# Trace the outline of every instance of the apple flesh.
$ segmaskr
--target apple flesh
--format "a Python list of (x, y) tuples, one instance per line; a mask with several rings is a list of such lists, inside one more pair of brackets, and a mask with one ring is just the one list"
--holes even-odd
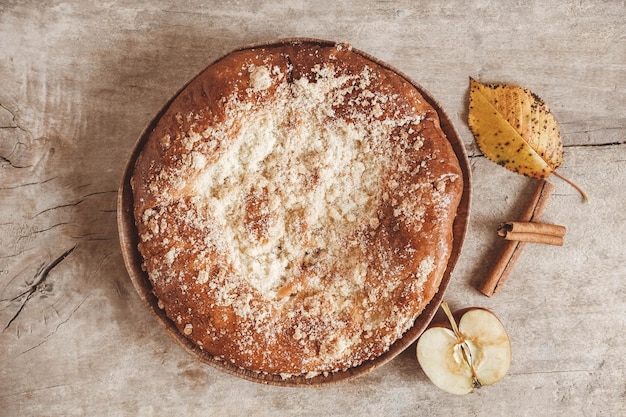
[(482, 308), (471, 308), (460, 311), (455, 314), (459, 319), (458, 326), (445, 301), (442, 306), (450, 322), (451, 328), (438, 325), (431, 327), (422, 334), (417, 344), (417, 359), (428, 378), (438, 387), (453, 394), (466, 394), (472, 392), (474, 388), (493, 384), (501, 380), (508, 371), (511, 359), (511, 352), (510, 341), (506, 330), (498, 318), (489, 310)]

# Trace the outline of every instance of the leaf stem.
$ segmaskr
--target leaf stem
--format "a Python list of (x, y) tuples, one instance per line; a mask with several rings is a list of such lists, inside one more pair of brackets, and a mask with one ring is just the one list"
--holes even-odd
[(589, 200), (588, 196), (584, 190), (579, 186), (575, 183), (567, 178), (561, 175), (556, 171), (553, 171), (553, 174), (560, 179), (567, 183), (578, 191), (581, 195), (584, 203), (587, 203)]

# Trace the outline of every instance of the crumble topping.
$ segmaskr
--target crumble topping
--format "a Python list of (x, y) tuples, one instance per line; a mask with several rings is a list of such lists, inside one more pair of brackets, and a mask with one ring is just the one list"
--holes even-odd
[[(339, 72), (332, 61), (312, 67), (313, 77), (292, 78), (289, 67), (243, 63), (239, 73), (248, 83), (223, 100), (226, 118), (199, 132), (193, 126), (179, 138), (186, 152), (172, 165), (157, 172), (148, 189), (161, 197), (158, 206), (146, 208), (138, 217), (144, 226), (140, 246), (154, 244), (159, 255), (145, 261), (152, 284), (184, 299), (185, 310), (177, 305), (168, 306), (184, 334), (194, 339), (201, 348), (210, 351), (210, 343), (226, 340), (233, 357), (217, 356), (248, 369), (278, 373), (285, 377), (295, 374), (312, 376), (355, 366), (382, 353), (412, 325), (419, 312), (414, 305), (422, 304), (426, 285), (436, 285), (446, 263), (450, 248), (441, 241), (434, 242), (441, 253), (436, 257), (419, 246), (422, 241), (441, 238), (439, 227), (430, 227), (439, 221), (449, 229), (456, 202), (447, 191), (459, 176), (457, 172), (430, 171), (442, 161), (422, 150), (428, 140), (420, 134), (425, 122), (433, 123), (426, 113), (404, 108), (397, 92), (380, 89), (380, 73), (366, 65), (357, 74)], [(293, 364), (280, 372), (273, 368), (276, 352), (285, 342), (294, 345), (299, 357), (280, 359)], [(157, 140), (169, 148), (175, 140), (168, 133)], [(192, 121), (200, 116), (192, 112), (178, 117)], [(236, 336), (227, 332), (239, 325)], [(426, 224), (430, 224), (423, 236), (418, 236)], [(440, 219), (429, 214), (432, 210), (441, 215)]]

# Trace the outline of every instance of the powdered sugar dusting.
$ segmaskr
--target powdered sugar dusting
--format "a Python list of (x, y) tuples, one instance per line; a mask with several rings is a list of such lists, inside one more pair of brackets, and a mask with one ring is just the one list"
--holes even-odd
[[(293, 85), (283, 84), (272, 106), (258, 108), (249, 112), (242, 112), (242, 104), (232, 99), (229, 107), (241, 122), (232, 144), (215, 163), (203, 170), (194, 185), (195, 193), (203, 195), (216, 227), (224, 232), (226, 248), (236, 273), (244, 277), (268, 299), (280, 298), (279, 290), (301, 273), (304, 265), (332, 258), (338, 274), (346, 275), (354, 268), (354, 259), (342, 255), (348, 243), (343, 241), (361, 226), (378, 225), (377, 211), (382, 199), (382, 178), (387, 177), (388, 162), (384, 155), (389, 137), (395, 128), (407, 123), (419, 123), (419, 118), (396, 120), (378, 120), (362, 113), (354, 113), (354, 123), (343, 119), (328, 120), (334, 115), (334, 104), (345, 99), (347, 92), (353, 90), (352, 80), (359, 81), (366, 97), (376, 98), (368, 89), (369, 70), (350, 76), (337, 76), (330, 67), (317, 68), (318, 79), (314, 83), (305, 78), (293, 81)], [(203, 135), (210, 138), (228, 127), (220, 125), (209, 128)], [(251, 220), (247, 213), (256, 210), (255, 218)], [(250, 209), (247, 201), (251, 201), (258, 206)]]

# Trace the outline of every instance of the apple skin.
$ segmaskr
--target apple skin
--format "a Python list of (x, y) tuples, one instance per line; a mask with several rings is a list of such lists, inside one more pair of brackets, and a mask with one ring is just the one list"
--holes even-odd
[[(510, 342), (506, 330), (501, 322), (491, 310), (479, 307), (470, 307), (455, 312), (452, 316), (458, 325), (459, 336), (453, 331), (450, 323), (440, 322), (432, 324), (422, 335), (418, 341), (416, 349), (417, 359), (425, 373), (436, 386), (448, 392), (460, 395), (472, 392), (474, 388), (493, 384), (501, 380), (509, 370), (511, 358)], [(473, 370), (466, 359), (466, 355), (470, 355), (473, 366)]]

